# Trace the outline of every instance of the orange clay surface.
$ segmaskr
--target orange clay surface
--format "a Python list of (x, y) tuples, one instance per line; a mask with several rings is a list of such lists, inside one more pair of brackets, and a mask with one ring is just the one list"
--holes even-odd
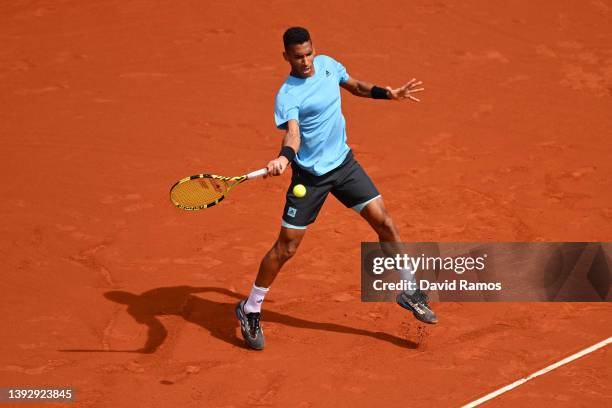
[[(168, 189), (176, 179), (203, 171), (233, 176), (262, 167), (277, 153), (282, 135), (273, 125), (273, 97), (289, 71), (281, 56), (283, 31), (292, 24), (310, 28), (317, 51), (340, 60), (352, 76), (382, 85), (398, 86), (415, 77), (425, 82), (422, 103), (375, 101), (342, 93), (350, 145), (381, 191), (405, 241), (612, 241), (612, 1), (487, 2), (371, 1), (360, 2), (74, 1), (5, 1), (0, 4), (0, 124), (2, 193), (0, 204), (1, 276), (0, 386), (74, 386), (78, 407), (249, 407), (460, 406), (612, 335), (612, 307), (606, 303), (547, 303), (534, 304), (434, 303), (441, 322), (435, 327), (421, 325), (394, 303), (360, 303), (359, 242), (377, 240), (365, 221), (330, 198), (295, 257), (280, 274), (266, 300), (263, 317), (268, 346), (263, 353), (245, 349), (233, 313), (234, 304), (248, 293), (260, 260), (276, 238), (289, 175), (241, 184), (221, 206), (195, 213), (182, 212), (169, 204)], [(488, 406), (601, 406), (612, 403), (612, 347), (607, 347), (496, 398)]]

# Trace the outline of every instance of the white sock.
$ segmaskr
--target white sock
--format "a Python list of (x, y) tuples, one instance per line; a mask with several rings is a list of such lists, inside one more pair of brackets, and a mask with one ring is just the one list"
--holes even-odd
[(405, 292), (409, 295), (411, 295), (415, 293), (417, 283), (416, 280), (415, 274), (412, 273), (412, 268), (407, 268), (405, 269), (398, 269), (399, 275), (400, 273), (401, 280), (411, 282), (407, 289), (403, 292)]
[(261, 313), (261, 306), (265, 297), (269, 290), (269, 288), (263, 288), (253, 285), (249, 297), (247, 301), (244, 305), (244, 312), (248, 314), (249, 313)]

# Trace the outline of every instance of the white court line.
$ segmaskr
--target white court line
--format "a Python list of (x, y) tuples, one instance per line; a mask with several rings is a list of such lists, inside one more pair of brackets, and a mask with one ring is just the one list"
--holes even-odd
[(497, 390), (463, 406), (462, 408), (470, 408), (475, 407), (504, 393), (519, 386), (520, 385), (532, 379), (544, 374), (594, 351), (612, 343), (612, 337), (610, 337), (594, 345), (574, 354), (547, 367)]

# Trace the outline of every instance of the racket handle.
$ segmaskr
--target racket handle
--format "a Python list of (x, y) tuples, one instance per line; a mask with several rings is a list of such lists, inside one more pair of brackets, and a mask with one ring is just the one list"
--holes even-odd
[(267, 168), (263, 168), (258, 170), (257, 170), (247, 174), (247, 178), (248, 180), (256, 178), (263, 176), (268, 173)]

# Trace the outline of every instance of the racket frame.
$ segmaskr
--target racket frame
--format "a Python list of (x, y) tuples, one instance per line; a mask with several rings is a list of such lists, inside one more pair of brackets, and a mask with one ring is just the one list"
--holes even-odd
[[(266, 167), (241, 176), (231, 177), (209, 174), (199, 174), (186, 177), (176, 182), (170, 189), (170, 200), (177, 208), (188, 211), (197, 211), (211, 207), (219, 203), (228, 195), (232, 188), (245, 181), (263, 176), (268, 173)], [(226, 182), (228, 185), (227, 190), (217, 199), (209, 203), (196, 206), (188, 206), (177, 203), (172, 199), (172, 193), (175, 187), (186, 182), (196, 179), (201, 179), (203, 178), (215, 179)], [(231, 185), (230, 182), (234, 182)]]

